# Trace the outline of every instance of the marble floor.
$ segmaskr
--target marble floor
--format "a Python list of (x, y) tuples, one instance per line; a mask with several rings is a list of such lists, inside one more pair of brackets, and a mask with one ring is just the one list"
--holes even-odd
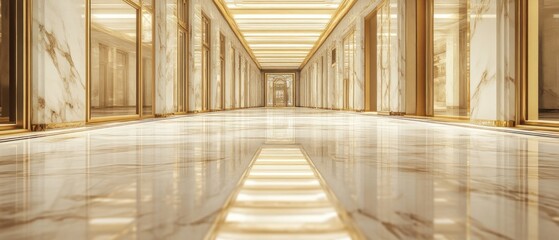
[(559, 234), (559, 139), (508, 133), (354, 113), (297, 108), (269, 109), (262, 108), (192, 115), (158, 121), (0, 143), (0, 239), (204, 239), (256, 153), (265, 144), (296, 144), (301, 146), (351, 219), (368, 239), (556, 239)]

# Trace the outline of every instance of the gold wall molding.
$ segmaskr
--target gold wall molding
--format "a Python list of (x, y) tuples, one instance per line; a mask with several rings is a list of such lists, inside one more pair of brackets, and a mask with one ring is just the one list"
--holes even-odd
[(477, 120), (470, 120), (471, 123), (477, 125), (493, 127), (514, 127), (516, 126), (516, 122), (512, 120), (481, 120), (475, 119)]
[(79, 121), (77, 122), (55, 123), (41, 124), (32, 124), (31, 130), (34, 131), (44, 131), (50, 129), (70, 128), (80, 127), (84, 127), (86, 125), (85, 121)]
[[(358, 0), (344, 0), (340, 5), (337, 11), (333, 15), (325, 31), (321, 35), (305, 59), (300, 66), (298, 70), (302, 70), (310, 60), (322, 46), (334, 30), (355, 4)], [(219, 1), (215, 0), (213, 1)]]

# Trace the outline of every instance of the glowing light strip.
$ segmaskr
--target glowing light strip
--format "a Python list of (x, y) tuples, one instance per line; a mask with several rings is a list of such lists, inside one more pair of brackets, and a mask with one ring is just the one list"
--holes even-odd
[(233, 16), (235, 20), (242, 19), (328, 19), (332, 18), (330, 14), (234, 14)]
[(217, 218), (206, 239), (305, 239), (362, 239), (361, 235), (352, 225), (345, 211), (338, 209), (335, 198), (327, 188), (324, 182), (302, 149), (297, 146), (268, 146), (262, 148), (249, 167), (240, 183), (239, 188), (232, 196)]

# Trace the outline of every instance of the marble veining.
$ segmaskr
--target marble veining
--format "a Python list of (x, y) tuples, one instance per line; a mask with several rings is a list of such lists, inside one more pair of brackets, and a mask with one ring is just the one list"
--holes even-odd
[(155, 29), (156, 33), (155, 47), (156, 53), (156, 97), (155, 114), (164, 116), (175, 112), (173, 98), (174, 100), (174, 85), (176, 76), (177, 62), (176, 53), (177, 55), (177, 26), (175, 9), (176, 7), (176, 0), (173, 5), (172, 0), (155, 1), (156, 7), (156, 11), (155, 15), (156, 19), (156, 25)]
[[(343, 41), (350, 29), (355, 29), (355, 39), (356, 43), (355, 62), (360, 63), (364, 62), (364, 54), (363, 50), (364, 38), (364, 18), (382, 1), (376, 0), (358, 0), (352, 8), (340, 22), (316, 53), (303, 68), (301, 72), (301, 84), (300, 88), (302, 93), (307, 91), (309, 95), (311, 90), (305, 83), (306, 78), (304, 72), (308, 72), (312, 65), (317, 62), (323, 56), (327, 56), (328, 68), (324, 77), (324, 81), (328, 83), (327, 92), (322, 93), (328, 102), (322, 104), (322, 108), (328, 108), (339, 109), (343, 108), (343, 102), (344, 98), (343, 94)], [(364, 68), (361, 64), (356, 64), (353, 73), (354, 77), (349, 89), (350, 94), (349, 103), (351, 110), (360, 111), (364, 110), (364, 81), (365, 77)], [(302, 99), (303, 105), (309, 107), (319, 107), (318, 104), (314, 104), (305, 99)], [(332, 65), (332, 50), (337, 49), (336, 65)], [(311, 99), (320, 99), (314, 94)]]
[(515, 32), (515, 1), (509, 0), (470, 0), (470, 7), (470, 109), (471, 119), (490, 120), (502, 120), (509, 121), (515, 119)]
[(32, 108), (33, 113), (32, 124), (50, 124), (74, 122), (85, 122), (85, 78), (86, 74), (85, 39), (85, 21), (83, 17), (85, 10), (83, 1), (72, 1), (66, 0), (60, 1), (48, 0), (46, 1), (33, 1), (32, 32), (32, 62), (33, 66), (32, 79)]
[[(254, 95), (249, 93), (249, 81), (255, 84), (256, 77), (248, 77), (251, 76), (261, 76), (255, 72), (258, 68), (256, 64), (249, 55), (215, 5), (205, 0), (194, 0), (189, 1), (190, 7), (191, 24), (190, 53), (189, 59), (191, 71), (189, 77), (189, 111), (202, 111), (202, 58), (201, 25), (202, 13), (210, 19), (211, 28), (210, 41), (211, 45), (210, 64), (210, 104), (210, 109), (217, 110), (221, 109), (221, 95), (223, 91), (221, 87), (220, 43), (220, 34), (224, 35), (226, 43), (225, 55), (226, 67), (226, 81), (230, 83), (225, 83), (226, 101), (226, 108), (234, 108), (264, 106), (264, 96), (262, 91), (255, 92)], [(231, 92), (235, 92), (235, 96), (230, 96)], [(233, 48), (235, 52), (233, 57), (232, 50)], [(231, 81), (235, 81), (234, 86)]]
[(368, 239), (553, 239), (559, 235), (559, 162), (559, 139), (516, 134), (416, 121), (403, 118), (374, 116), (364, 114), (296, 108), (284, 109), (266, 109), (260, 108), (197, 115), (24, 140), (0, 143), (0, 239), (111, 238), (202, 239), (256, 152), (264, 144), (300, 144), (345, 209)]

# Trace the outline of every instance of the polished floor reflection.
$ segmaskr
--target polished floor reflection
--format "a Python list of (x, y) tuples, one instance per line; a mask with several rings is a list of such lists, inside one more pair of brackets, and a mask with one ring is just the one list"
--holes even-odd
[(320, 175), (298, 145), (265, 145), (256, 155), (243, 178), (238, 188), (224, 207), (209, 234), (207, 239), (230, 240), (290, 239), (311, 240), (337, 239), (341, 240), (362, 239), (344, 210), (340, 208), (335, 198), (327, 188)]
[(80, 238), (103, 239), (125, 238), (139, 239), (203, 239), (258, 149), (265, 144), (300, 144), (345, 209), (368, 239), (554, 239), (559, 233), (559, 139), (522, 135), (342, 112), (292, 108), (288, 109), (255, 109), (194, 115), (144, 123), (5, 143), (0, 143), (0, 239), (73, 239)]

